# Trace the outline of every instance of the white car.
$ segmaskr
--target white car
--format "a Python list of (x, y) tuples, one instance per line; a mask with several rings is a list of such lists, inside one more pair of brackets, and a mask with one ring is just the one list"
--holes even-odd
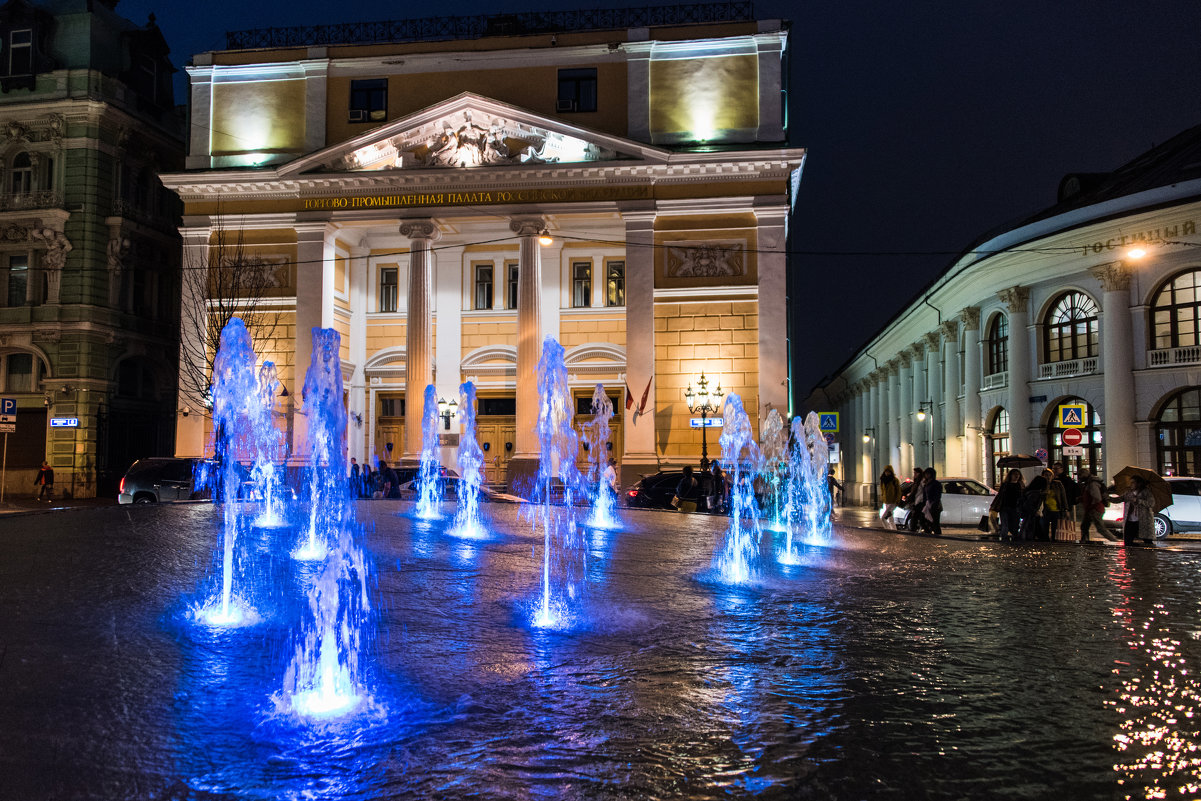
[[(940, 525), (969, 526), (976, 526), (981, 518), (989, 514), (989, 508), (996, 493), (993, 489), (972, 478), (951, 476), (953, 477), (938, 478), (943, 488), (942, 502), (943, 510), (940, 520)], [(914, 531), (919, 530), (919, 522), (916, 515), (910, 515), (910, 508), (899, 506), (894, 510), (893, 518), (898, 528), (907, 528)], [(903, 500), (907, 498), (911, 483), (907, 481), (902, 487)]]
[[(1201, 478), (1193, 477), (1163, 477), (1172, 488), (1172, 504), (1155, 514), (1155, 538), (1164, 538), (1175, 532), (1201, 531)], [(1111, 504), (1105, 509), (1103, 520), (1120, 533), (1124, 522), (1124, 507), (1122, 502), (1111, 497)]]

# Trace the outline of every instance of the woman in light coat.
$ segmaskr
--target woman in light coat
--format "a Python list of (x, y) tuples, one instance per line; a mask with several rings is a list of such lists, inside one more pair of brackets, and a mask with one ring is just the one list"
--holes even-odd
[(896, 524), (893, 518), (893, 513), (901, 498), (901, 486), (891, 465), (885, 465), (880, 478), (880, 497), (883, 507), (879, 516), (886, 529), (896, 530)]
[(1141, 539), (1149, 543), (1154, 539), (1154, 497), (1145, 480), (1139, 476), (1131, 476), (1129, 487), (1121, 496), (1124, 504), (1123, 545), (1134, 544), (1135, 539)]

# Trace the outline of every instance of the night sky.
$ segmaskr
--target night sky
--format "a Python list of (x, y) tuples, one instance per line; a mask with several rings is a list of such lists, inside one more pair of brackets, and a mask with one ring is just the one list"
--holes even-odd
[[(790, 143), (810, 150), (794, 217), (793, 264), (805, 283), (797, 299), (796, 389), (800, 396), (837, 368), (979, 235), (1054, 203), (1059, 179), (1067, 172), (1108, 172), (1201, 120), (1201, 3), (1196, 0), (1007, 0), (1003, 3), (839, 0), (808, 3), (755, 0), (756, 17), (791, 19)], [(174, 64), (181, 68), (194, 53), (223, 48), (225, 30), (429, 16), (440, 6), (345, 0), (290, 0), (285, 2), (122, 0), (116, 10), (140, 24), (153, 11), (171, 47)], [(483, 2), (464, 0), (450, 7), (459, 16), (571, 7), (592, 8), (660, 5), (664, 2)]]

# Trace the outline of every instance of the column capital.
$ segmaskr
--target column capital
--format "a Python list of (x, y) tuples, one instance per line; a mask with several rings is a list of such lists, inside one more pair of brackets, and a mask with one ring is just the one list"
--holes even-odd
[(1029, 287), (1016, 286), (997, 292), (997, 297), (1005, 304), (1006, 308), (1010, 314), (1025, 313), (1028, 311), (1030, 292)]
[(962, 320), (965, 332), (979, 329), (980, 317), (980, 311), (979, 307), (971, 306), (961, 310), (960, 315), (960, 319)]
[(909, 369), (912, 365), (912, 352), (907, 348), (899, 352), (897, 361), (899, 369)]
[(924, 339), (926, 347), (928, 353), (937, 351), (940, 347), (940, 336), (938, 331), (932, 331), (925, 334)]
[(899, 376), (899, 370), (900, 366), (899, 359), (892, 359), (885, 366), (885, 368), (887, 375), (890, 379)]
[(1123, 261), (1115, 261), (1092, 267), (1089, 271), (1100, 283), (1104, 292), (1124, 292), (1129, 290), (1133, 272), (1131, 268)]
[(939, 332), (944, 340), (957, 344), (959, 321), (952, 319), (943, 322), (939, 328)]
[(537, 236), (543, 232), (546, 228), (545, 218), (539, 217), (526, 217), (512, 218), (509, 224), (510, 230), (522, 237), (530, 237)]
[(432, 219), (416, 219), (412, 220), (406, 220), (401, 223), (399, 227), (399, 232), (404, 236), (412, 240), (422, 240), (437, 241), (440, 237), (440, 232)]

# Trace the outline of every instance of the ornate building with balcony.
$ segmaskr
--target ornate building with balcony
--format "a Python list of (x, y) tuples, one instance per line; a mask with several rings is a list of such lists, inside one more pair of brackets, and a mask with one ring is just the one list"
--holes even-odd
[[(1072, 475), (1084, 467), (1106, 480), (1128, 463), (1146, 466), (1168, 475), (1201, 475), (1201, 151), (1201, 126), (1184, 132), (1110, 173), (1069, 175), (1061, 181), (1057, 204), (972, 246), (808, 398), (807, 408), (842, 410), (843, 471), (861, 500), (869, 500), (874, 480), (887, 462), (904, 474), (932, 459), (940, 474), (963, 475), (998, 483), (997, 459), (1012, 453), (1035, 454), (1049, 464), (1060, 460)], [(915, 418), (923, 401), (933, 405), (934, 415), (922, 424)]]
[(0, 8), (0, 397), (16, 400), (16, 415), (7, 434), (8, 492), (29, 493), (33, 472), (46, 459), (56, 471), (56, 492), (82, 498), (109, 491), (134, 458), (171, 453), (178, 332), (179, 257), (178, 200), (156, 179), (158, 170), (181, 168), (185, 127), (173, 100), (167, 46), (154, 21), (138, 26), (115, 13), (116, 0), (9, 1)]
[[(516, 485), (537, 463), (537, 366), (545, 336), (563, 345), (577, 424), (591, 420), (590, 402), (599, 383), (615, 403), (610, 446), (627, 481), (662, 464), (700, 461), (703, 431), (692, 426), (684, 393), (701, 372), (743, 397), (755, 423), (767, 408), (788, 409), (786, 232), (805, 151), (787, 146), (785, 95), (787, 22), (755, 19), (747, 2), (590, 12), (553, 12), (230, 33), (228, 50), (197, 55), (190, 70), (193, 125), (187, 172), (163, 177), (184, 201), (185, 264), (220, 264), (220, 231), (237, 228), (249, 256), (273, 271), (272, 291), (263, 298), (274, 334), (259, 348), (290, 392), (275, 408), (295, 454), (303, 441), (302, 386), (314, 326), (338, 329), (350, 424), (349, 455), (361, 462), (417, 460), (422, 452), (422, 392), (433, 383), (440, 398), (458, 399), (460, 383), (471, 380), (479, 392), (478, 424), (489, 482)], [(204, 414), (180, 415), (178, 455), (200, 455), (211, 447), (211, 423)], [(182, 348), (207, 358), (205, 322), (184, 325)], [(454, 466), (459, 427), (449, 422), (443, 431), (441, 460)], [(202, 386), (182, 389), (180, 409), (204, 410)]]

